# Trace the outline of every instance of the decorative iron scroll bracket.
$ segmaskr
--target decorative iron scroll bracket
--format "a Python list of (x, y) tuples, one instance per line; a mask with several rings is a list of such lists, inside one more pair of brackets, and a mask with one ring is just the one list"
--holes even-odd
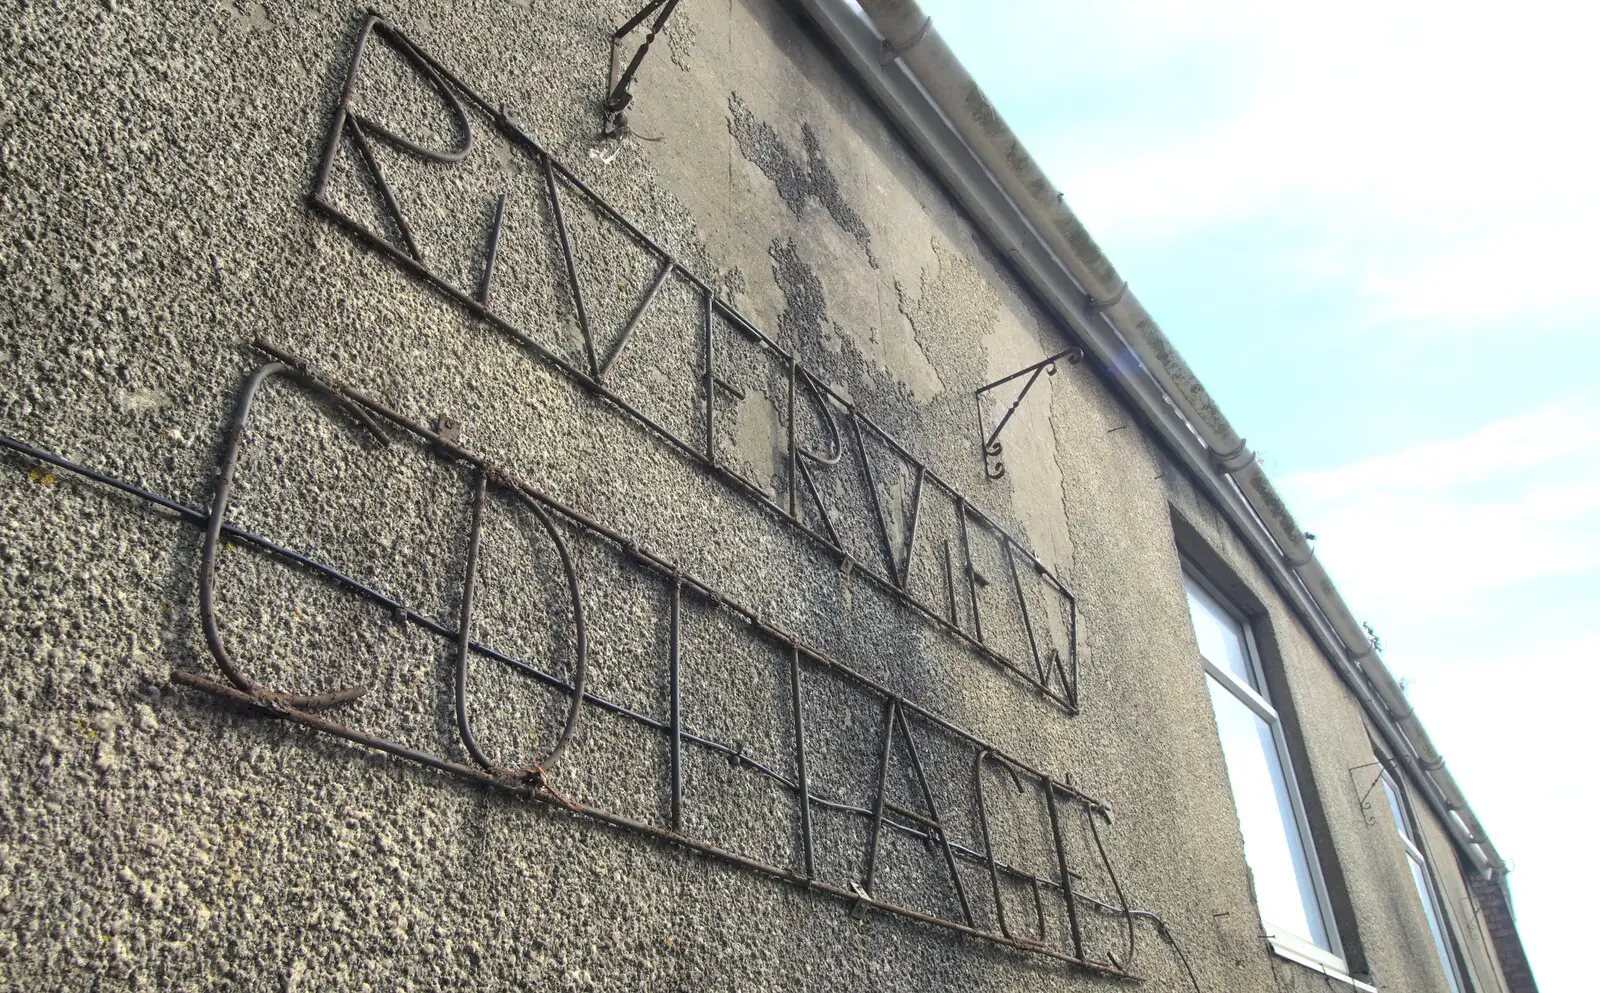
[[(999, 437), (1041, 374), (1056, 375), (1057, 361), (1064, 358), (1071, 366), (1082, 361), (1084, 354), (1081, 348), (1072, 346), (1043, 360), (977, 389), (975, 393), (981, 449), (986, 475), (991, 480), (1000, 479), (1005, 473), (1005, 465), (1000, 459), (1003, 450)], [(1021, 391), (991, 432), (986, 430), (983, 404), (984, 394), (996, 388), (1031, 373)]]
[[(634, 98), (630, 88), (650, 48), (679, 4), (680, 0), (652, 0), (633, 17), (614, 32), (612, 38), (607, 93), (603, 106), (602, 136), (610, 137), (623, 133), (628, 127), (625, 111)], [(659, 8), (660, 13), (623, 71), (619, 74), (620, 55), (625, 38)]]
[[(1391, 770), (1386, 762), (1380, 760), (1352, 767), (1347, 771), (1356, 800), (1368, 828), (1376, 827), (1379, 822), (1374, 810), (1374, 804), (1369, 798), (1382, 780), (1384, 773)], [(1367, 783), (1366, 770), (1379, 769)]]

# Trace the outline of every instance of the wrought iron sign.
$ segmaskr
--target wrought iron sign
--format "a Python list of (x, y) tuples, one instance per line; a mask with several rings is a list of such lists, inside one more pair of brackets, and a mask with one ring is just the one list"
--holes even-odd
[[(652, 433), (685, 459), (712, 474), (811, 540), (990, 664), (1022, 681), (1070, 713), (1078, 711), (1077, 613), (1072, 592), (1042, 561), (859, 408), (718, 296), (716, 290), (620, 213), (511, 119), (502, 106), (480, 95), (389, 23), (372, 15), (363, 21), (310, 197), (310, 205), (452, 302), (506, 335), (573, 382)], [(551, 214), (583, 351), (582, 361), (570, 361), (495, 310), (496, 267), (507, 213), (513, 206), (501, 195), (487, 233), (481, 274), (469, 289), (428, 264), (400, 197), (386, 179), (377, 149), (444, 169), (459, 164), (473, 151), (473, 116), (485, 118), (515, 149), (530, 156), (543, 177), (543, 196)], [(780, 371), (787, 436), (784, 458), (785, 492), (775, 498), (718, 453), (719, 393), (728, 389), (714, 331), (718, 321), (764, 354)], [(698, 440), (686, 440), (643, 409), (645, 386), (619, 376), (614, 366), (669, 278), (681, 280), (701, 299), (700, 327), (683, 327), (683, 343), (698, 352)], [(608, 349), (598, 348), (563, 202), (575, 197), (656, 262), (655, 276)], [(427, 148), (382, 123), (359, 97), (365, 55), (373, 44), (384, 43), (443, 100), (458, 136), (453, 148)], [(1028, 652), (1020, 660), (986, 637), (979, 592), (990, 582), (974, 565), (974, 545), (981, 537), (993, 541), (1010, 580), (1006, 624), (1024, 633)], [(363, 163), (399, 240), (393, 240), (344, 211), (328, 196), (335, 162), (346, 148)], [(912, 588), (913, 564), (919, 553), (919, 521), (931, 493), (952, 505), (956, 540), (944, 542), (937, 574), (943, 581), (932, 600)], [(913, 480), (904, 533), (893, 534), (868, 439)], [(837, 525), (837, 514), (864, 509), (875, 525), (877, 551), (852, 551)], [(1026, 586), (1035, 586), (1034, 597), (1055, 597), (1066, 632), (1063, 645), (1044, 644)], [(824, 482), (854, 471), (863, 480), (868, 508), (831, 506)], [(796, 421), (804, 409), (816, 417), (825, 440), (819, 451), (800, 439)]]
[[(172, 680), (258, 713), (739, 866), (844, 901), (856, 914), (876, 911), (919, 921), (1110, 976), (1130, 977), (1134, 918), (1151, 914), (1129, 909), (1099, 833), (1112, 814), (1102, 802), (1001, 749), (784, 630), (668, 560), (534, 487), (445, 434), (402, 415), (265, 342), (257, 345), (273, 359), (250, 375), (239, 395), (210, 509), (199, 510), (1, 435), (2, 447), (137, 496), (205, 529), (199, 574), (199, 605), (206, 643), (223, 679), (181, 669)], [(367, 580), (229, 523), (229, 509), (251, 416), (264, 383), (285, 379), (353, 423), (378, 446), (409, 444), (420, 457), (440, 460), (466, 475), (471, 501), (463, 583), (454, 619), (430, 617)], [(217, 595), (219, 553), (226, 546), (248, 547), (382, 609), (376, 624), (401, 622), (453, 643), (454, 747), (437, 754), (364, 731), (321, 714), (363, 700), (368, 688), (358, 685), (309, 694), (258, 683), (226, 640)], [(569, 629), (565, 673), (545, 669), (481, 641), (475, 631), (485, 502), (492, 493), (527, 511), (558, 554)], [(769, 726), (791, 736), (788, 755), (752, 754), (741, 744), (698, 733), (680, 690), (689, 631), (682, 619), (690, 604), (732, 619), (745, 636), (785, 661), (787, 686), (770, 694)], [(667, 714), (649, 713), (599, 695), (589, 688), (592, 594), (586, 587), (577, 547), (599, 545), (650, 582), (665, 605)], [(557, 764), (601, 721), (624, 721), (660, 736), (670, 772), (661, 824), (572, 799), (556, 785)], [(687, 756), (691, 750), (724, 757), (735, 767), (775, 785), (793, 798), (785, 824), (767, 825), (772, 835), (799, 836), (792, 864), (781, 864), (696, 836), (690, 825)], [(468, 687), (468, 660), (476, 655), (565, 698), (558, 730), (538, 758), (519, 768), (492, 755), (476, 735)], [(808, 762), (808, 722), (818, 714), (821, 683), (840, 687), (881, 714), (874, 767), (847, 778), (872, 784), (865, 795), (826, 781)], [(1044, 837), (1025, 847), (1047, 853), (1048, 869), (1029, 869), (998, 857), (991, 832), (993, 794), (985, 794), (985, 778), (1007, 782), (1048, 815)], [(922, 845), (945, 889), (942, 905), (910, 906), (882, 895), (882, 861), (890, 833)], [(813, 820), (821, 811), (865, 826), (866, 843), (853, 873), (819, 856)], [(1116, 917), (1128, 944), (1123, 954), (1091, 946), (1087, 923), (1108, 915)], [(1083, 892), (1082, 857), (1114, 891), (1111, 895)], [(1068, 854), (1073, 833), (1093, 840), (1082, 856)], [(581, 785), (604, 792), (611, 779)], [(963, 838), (950, 824), (968, 824)], [(973, 870), (987, 885), (971, 885)]]

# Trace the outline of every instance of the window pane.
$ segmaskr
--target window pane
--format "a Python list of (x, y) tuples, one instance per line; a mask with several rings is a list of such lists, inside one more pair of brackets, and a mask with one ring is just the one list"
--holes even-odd
[(1192, 619), (1202, 656), (1219, 669), (1230, 670), (1248, 686), (1259, 690), (1247, 656), (1242, 630), (1238, 621), (1208, 594), (1186, 576), (1185, 582)]
[(1398, 832), (1408, 840), (1413, 840), (1409, 824), (1396, 792), (1388, 777), (1386, 772), (1382, 777), (1382, 782)]
[(1330, 945), (1311, 880), (1310, 871), (1270, 726), (1210, 675), (1206, 680), (1215, 711), (1227, 768), (1244, 839), (1246, 859), (1252, 871), (1263, 920), (1326, 949)]
[(1460, 987), (1439, 918), (1438, 909), (1433, 898), (1433, 891), (1428, 882), (1423, 864), (1414, 859), (1408, 858), (1414, 882), (1417, 888), (1430, 928), (1438, 957), (1449, 987), (1452, 993), (1460, 993)]

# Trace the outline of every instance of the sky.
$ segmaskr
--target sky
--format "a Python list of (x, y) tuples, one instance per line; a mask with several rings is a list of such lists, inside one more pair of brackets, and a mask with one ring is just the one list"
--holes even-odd
[(1508, 860), (1520, 932), (1542, 991), (1592, 989), (1590, 902), (1599, 890), (1592, 791), (1600, 635), (1600, 327), (1600, 7), (1532, 0), (1512, 6), (1424, 0), (1353, 0), (1336, 6), (1197, 0), (922, 0), (939, 29), (1265, 463), (1358, 617), (1372, 624), (1395, 673), (1502, 855)]

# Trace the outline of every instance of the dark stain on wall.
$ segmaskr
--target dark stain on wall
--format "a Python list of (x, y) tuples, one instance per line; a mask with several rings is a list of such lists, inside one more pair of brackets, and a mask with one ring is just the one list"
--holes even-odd
[(862, 218), (843, 197), (836, 177), (823, 154), (819, 139), (809, 125), (802, 123), (803, 157), (792, 151), (770, 125), (756, 119), (736, 92), (729, 96), (729, 130), (744, 157), (759, 168), (775, 185), (782, 201), (799, 218), (808, 199), (816, 199), (840, 228), (853, 236), (862, 249), (873, 269), (880, 267), (870, 243), (871, 236)]
[(908, 433), (914, 428), (908, 419), (915, 406), (914, 398), (905, 384), (873, 365), (855, 342), (850, 331), (829, 317), (824, 287), (813, 266), (802, 258), (796, 245), (788, 238), (775, 238), (768, 250), (773, 263), (773, 277), (785, 300), (777, 321), (777, 340), (796, 353), (804, 365), (824, 381), (848, 389), (854, 400), (871, 408), (880, 422)]
[(822, 284), (812, 267), (801, 260), (793, 240), (778, 238), (769, 246), (769, 254), (772, 259), (774, 278), (784, 297), (785, 305), (778, 318), (778, 329), (782, 337), (794, 346), (818, 340), (828, 326), (827, 306)]

